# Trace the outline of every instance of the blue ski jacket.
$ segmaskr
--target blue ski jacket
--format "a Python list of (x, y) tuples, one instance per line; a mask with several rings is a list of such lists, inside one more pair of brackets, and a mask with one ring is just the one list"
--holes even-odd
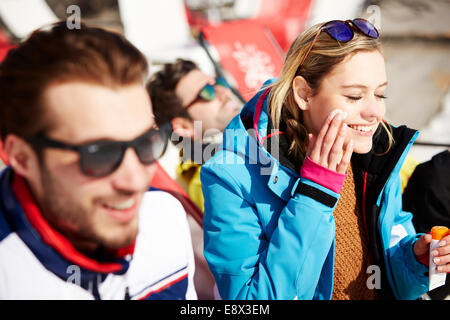
[[(260, 90), (244, 107), (225, 129), (222, 148), (201, 168), (201, 181), (205, 202), (204, 225), (204, 254), (216, 281), (222, 299), (332, 299), (334, 271), (334, 237), (336, 228), (333, 213), (340, 195), (313, 181), (303, 178), (288, 163), (282, 151), (275, 155), (277, 147), (269, 148), (271, 122), (267, 110), (267, 99)], [(378, 298), (415, 299), (428, 291), (428, 268), (416, 260), (412, 247), (418, 237), (412, 223), (412, 214), (402, 210), (400, 168), (418, 132), (402, 126), (393, 128), (395, 143), (387, 154), (379, 156), (377, 150), (386, 151), (386, 135), (382, 132), (375, 134), (373, 150), (367, 154), (353, 154), (352, 161), (358, 200), (366, 225), (374, 267), (367, 272), (380, 277), (377, 287)]]

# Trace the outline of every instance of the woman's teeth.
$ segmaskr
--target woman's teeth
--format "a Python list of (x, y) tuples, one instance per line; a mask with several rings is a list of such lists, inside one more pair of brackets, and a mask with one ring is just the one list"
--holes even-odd
[(361, 131), (364, 132), (368, 132), (372, 130), (372, 126), (365, 126), (351, 125), (347, 125), (351, 128), (355, 130)]

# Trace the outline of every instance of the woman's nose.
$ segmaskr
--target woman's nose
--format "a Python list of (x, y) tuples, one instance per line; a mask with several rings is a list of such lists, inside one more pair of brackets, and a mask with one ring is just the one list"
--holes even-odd
[(385, 105), (384, 101), (379, 101), (375, 98), (368, 100), (363, 109), (361, 112), (363, 118), (369, 121), (373, 119), (378, 119), (378, 120), (383, 118), (385, 113)]

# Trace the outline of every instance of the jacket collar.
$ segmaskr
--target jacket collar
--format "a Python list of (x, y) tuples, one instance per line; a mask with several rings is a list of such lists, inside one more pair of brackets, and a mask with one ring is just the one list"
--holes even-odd
[[(292, 170), (282, 164), (276, 157), (274, 152), (269, 153), (265, 146), (264, 140), (268, 141), (267, 138), (269, 118), (267, 111), (267, 93), (262, 89), (244, 106), (239, 115), (234, 118), (227, 127), (224, 132), (222, 149), (232, 152), (218, 153), (225, 158), (220, 160), (225, 164), (229, 163), (234, 164), (246, 163), (250, 165), (257, 165), (261, 175), (267, 177), (266, 182), (269, 189), (279, 197), (286, 201), (292, 196), (292, 192), (299, 179), (299, 175)], [(265, 83), (263, 87), (273, 81), (270, 80)]]
[(373, 204), (378, 203), (384, 186), (391, 175), (398, 175), (405, 159), (413, 143), (419, 135), (419, 131), (403, 126), (395, 127), (391, 125), (394, 142), (388, 152), (385, 151), (389, 149), (388, 140), (388, 135), (380, 126), (374, 136), (372, 149), (369, 153), (363, 154), (358, 154), (354, 153), (352, 157), (352, 163), (356, 168), (356, 170), (362, 173), (367, 173), (368, 177), (367, 186), (367, 203)]

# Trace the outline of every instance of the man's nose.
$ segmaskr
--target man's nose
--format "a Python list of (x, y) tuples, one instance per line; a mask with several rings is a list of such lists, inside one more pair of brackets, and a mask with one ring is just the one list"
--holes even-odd
[(122, 162), (119, 167), (113, 175), (112, 180), (114, 188), (126, 192), (139, 192), (144, 191), (149, 186), (152, 176), (153, 171), (154, 173), (155, 164), (147, 165), (142, 164), (133, 148), (128, 148), (125, 153)]
[(231, 97), (232, 92), (230, 88), (220, 85), (216, 85), (215, 87), (216, 93), (216, 97), (221, 101), (227, 101), (232, 98)]

